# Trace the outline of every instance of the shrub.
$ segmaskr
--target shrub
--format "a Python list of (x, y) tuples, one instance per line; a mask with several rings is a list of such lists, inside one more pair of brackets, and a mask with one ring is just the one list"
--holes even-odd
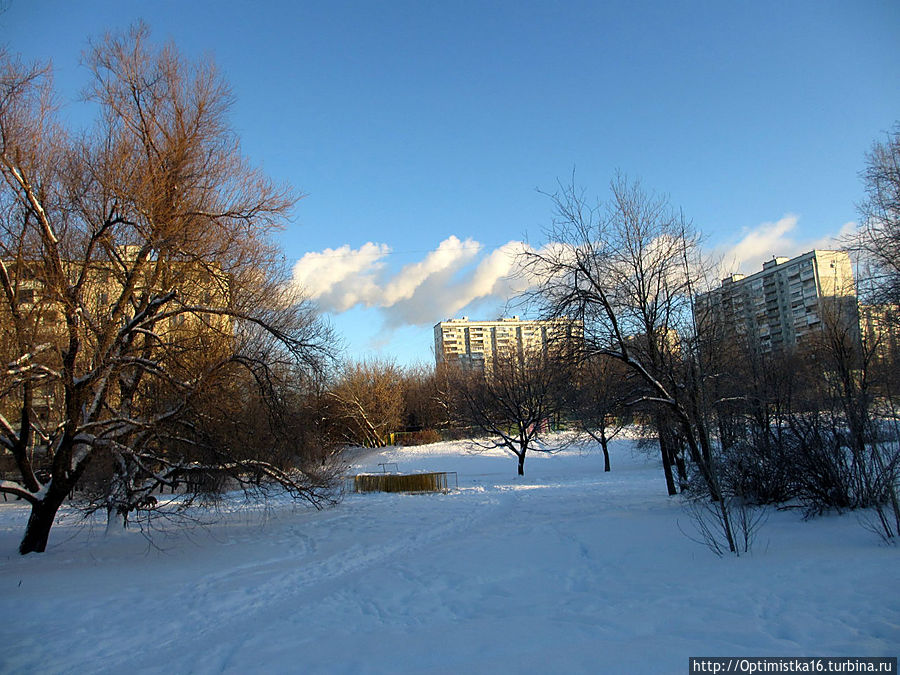
[(793, 464), (794, 460), (782, 445), (767, 438), (739, 440), (723, 452), (720, 461), (720, 479), (727, 493), (740, 496), (750, 504), (765, 504), (782, 503), (794, 497), (796, 468)]
[(394, 434), (394, 445), (401, 446), (416, 446), (434, 443), (441, 441), (441, 436), (436, 430), (430, 429), (423, 429), (425, 430), (406, 432), (398, 432)]

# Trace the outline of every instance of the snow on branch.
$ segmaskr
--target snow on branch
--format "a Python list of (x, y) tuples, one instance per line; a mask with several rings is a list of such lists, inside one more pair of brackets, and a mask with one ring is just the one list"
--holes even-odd
[(0, 493), (9, 494), (25, 500), (32, 505), (37, 505), (40, 501), (41, 493), (33, 493), (24, 488), (25, 487), (16, 482), (7, 480), (0, 480)]

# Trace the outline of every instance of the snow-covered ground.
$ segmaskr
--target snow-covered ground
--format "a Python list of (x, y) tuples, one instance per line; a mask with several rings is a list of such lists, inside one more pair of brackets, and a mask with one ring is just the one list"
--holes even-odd
[(677, 500), (666, 497), (659, 463), (633, 451), (631, 440), (612, 443), (612, 473), (602, 473), (602, 455), (572, 449), (550, 456), (528, 455), (525, 478), (516, 478), (514, 459), (499, 452), (471, 454), (461, 442), (360, 454), (353, 470), (377, 470), (378, 462), (397, 462), (401, 471), (440, 470), (459, 472), (459, 490), (445, 495), (348, 495), (340, 505), (323, 513), (282, 504), (271, 510), (224, 508), (218, 522), (204, 529), (174, 530), (156, 540), (161, 550), (149, 548), (140, 533), (132, 531), (104, 538), (101, 525), (92, 531), (65, 521), (53, 530), (47, 554), (21, 557), (15, 552), (28, 513), (21, 504), (0, 502), (0, 672), (85, 672), (520, 673), (687, 673), (688, 656), (836, 655), (896, 656), (900, 649), (900, 549), (886, 546), (860, 525), (857, 514), (803, 521), (797, 511), (773, 512), (759, 534), (752, 556), (719, 559), (678, 530), (691, 527)]

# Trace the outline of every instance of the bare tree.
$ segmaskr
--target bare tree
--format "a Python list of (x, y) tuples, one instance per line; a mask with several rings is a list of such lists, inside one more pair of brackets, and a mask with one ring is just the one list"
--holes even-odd
[(629, 387), (628, 374), (621, 362), (604, 355), (595, 354), (576, 364), (573, 375), (572, 400), (568, 406), (567, 412), (579, 425), (584, 433), (600, 445), (604, 458), (604, 470), (608, 472), (611, 468), (608, 445), (625, 427), (629, 418), (627, 403), (633, 399), (633, 394)]
[[(584, 321), (586, 350), (590, 353), (618, 359), (643, 382), (644, 390), (636, 402), (653, 403), (672, 419), (711, 498), (715, 503), (730, 551), (738, 552), (714, 462), (702, 363), (695, 358), (698, 347), (693, 320), (693, 297), (701, 278), (698, 237), (688, 222), (661, 197), (645, 192), (638, 183), (619, 176), (611, 182), (611, 197), (607, 205), (590, 206), (575, 185), (563, 186), (551, 196), (557, 213), (547, 232), (548, 244), (542, 250), (523, 253), (523, 269), (540, 281), (532, 295), (548, 316), (573, 316)], [(672, 457), (663, 456), (663, 466), (671, 466)], [(675, 489), (667, 472), (670, 494)]]
[(370, 360), (345, 364), (337, 382), (328, 392), (335, 405), (332, 413), (343, 422), (345, 441), (371, 447), (383, 447), (391, 443), (391, 433), (399, 429), (403, 422), (403, 382), (401, 370), (391, 361)]
[(861, 254), (862, 259), (868, 268), (866, 276), (872, 286), (871, 291), (876, 302), (900, 304), (900, 122), (896, 124), (883, 142), (875, 142), (866, 156), (866, 167), (861, 173), (867, 196), (858, 206), (862, 221), (859, 233), (849, 242), (850, 248)]
[(442, 396), (439, 374), (434, 366), (417, 365), (405, 369), (403, 373), (403, 385), (405, 426), (407, 431), (435, 430), (447, 427), (450, 421), (446, 404)]
[(211, 64), (185, 62), (171, 44), (158, 49), (148, 42), (148, 29), (140, 25), (123, 35), (106, 35), (84, 57), (92, 78), (85, 95), (98, 106), (99, 120), (92, 134), (70, 139), (55, 122), (48, 71), (3, 58), (0, 85), (0, 228), (0, 284), (4, 325), (0, 444), (14, 455), (20, 479), (0, 482), (0, 489), (29, 501), (32, 511), (20, 549), (23, 553), (44, 551), (57, 510), (96, 457), (107, 456), (115, 468), (108, 484), (110, 503), (125, 509), (155, 486), (174, 484), (177, 477), (212, 464), (236, 477), (253, 472), (317, 504), (325, 480), (246, 454), (215, 452), (201, 428), (201, 401), (215, 391), (222, 396), (239, 395), (228, 386), (240, 368), (263, 390), (280, 364), (312, 369), (328, 354), (327, 333), (310, 308), (285, 292), (280, 255), (270, 236), (283, 222), (295, 199), (290, 190), (275, 185), (241, 156), (236, 136), (225, 122), (232, 96)]
[(504, 447), (517, 457), (517, 474), (523, 475), (527, 451), (538, 449), (536, 442), (549, 431), (553, 420), (564, 407), (568, 382), (567, 369), (551, 354), (541, 350), (526, 353), (514, 351), (494, 353), (484, 370), (458, 368), (448, 369), (448, 385), (458, 423), (479, 428), (491, 437), (482, 446), (486, 448)]

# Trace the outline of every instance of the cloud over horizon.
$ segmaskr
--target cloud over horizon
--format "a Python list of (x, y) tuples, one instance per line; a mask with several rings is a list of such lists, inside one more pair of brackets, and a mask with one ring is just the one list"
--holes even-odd
[(394, 252), (387, 244), (368, 242), (356, 250), (348, 246), (305, 254), (293, 267), (293, 282), (309, 298), (317, 302), (322, 310), (333, 313), (345, 312), (357, 306), (380, 309), (385, 317), (386, 329), (405, 325), (424, 326), (452, 316), (473, 303), (481, 301), (502, 304), (525, 288), (515, 274), (516, 256), (525, 246), (523, 242), (511, 241), (489, 252), (477, 241), (450, 236), (419, 261), (406, 265), (396, 273), (389, 270), (385, 259)]
[(841, 240), (854, 231), (858, 225), (853, 221), (846, 223), (835, 233), (829, 234), (817, 239), (799, 239), (792, 236), (799, 223), (799, 216), (790, 213), (773, 222), (764, 222), (752, 228), (746, 229), (736, 244), (716, 246), (712, 251), (713, 258), (719, 260), (723, 275), (737, 272), (751, 274), (760, 270), (765, 261), (777, 256), (793, 257), (814, 249), (828, 249), (839, 248)]

